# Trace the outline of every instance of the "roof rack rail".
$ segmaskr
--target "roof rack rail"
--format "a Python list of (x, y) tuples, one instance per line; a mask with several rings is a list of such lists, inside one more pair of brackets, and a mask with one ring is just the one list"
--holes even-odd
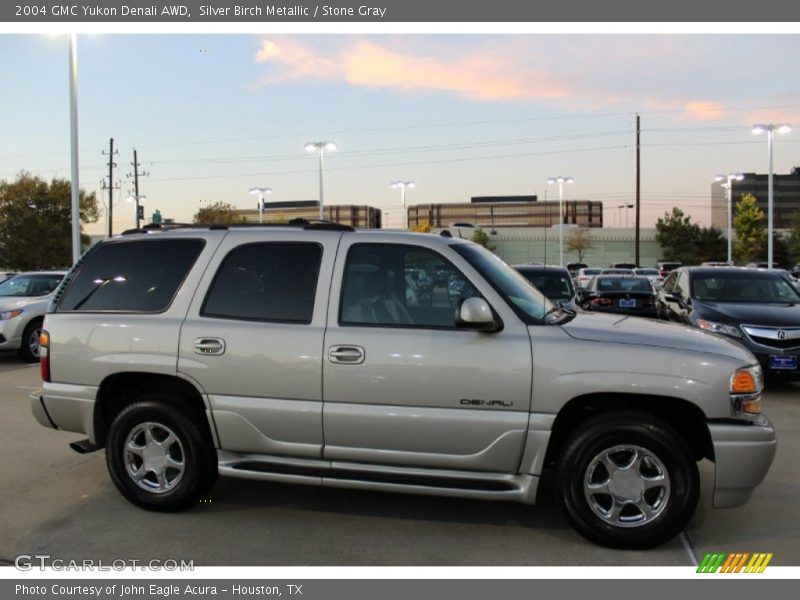
[(270, 228), (279, 227), (290, 227), (317, 230), (346, 231), (356, 231), (353, 227), (332, 221), (322, 220), (309, 220), (301, 218), (295, 218), (286, 223), (253, 223), (249, 222), (239, 223), (194, 224), (178, 223), (172, 223), (164, 225), (154, 224), (149, 224), (137, 229), (135, 228), (123, 231), (120, 235), (126, 235), (146, 233), (157, 231), (167, 231), (175, 229), (192, 228), (207, 228), (210, 230), (226, 230), (235, 228), (258, 227), (266, 227)]
[(134, 228), (122, 231), (120, 235), (127, 235), (144, 233), (148, 233), (154, 231), (167, 231), (175, 229), (191, 228), (204, 227), (200, 225), (188, 223), (180, 223), (158, 224), (151, 223), (138, 228)]

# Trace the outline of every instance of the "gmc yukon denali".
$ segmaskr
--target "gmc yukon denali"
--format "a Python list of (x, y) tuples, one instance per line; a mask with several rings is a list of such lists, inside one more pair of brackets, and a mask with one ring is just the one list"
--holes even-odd
[(208, 493), (218, 475), (301, 484), (534, 503), (543, 468), (554, 468), (555, 493), (568, 520), (587, 539), (610, 547), (644, 548), (660, 544), (678, 534), (691, 518), (699, 498), (698, 460), (715, 462), (714, 506), (743, 505), (768, 471), (776, 449), (775, 429), (761, 413), (762, 373), (752, 354), (734, 342), (686, 326), (617, 315), (576, 313), (559, 308), (491, 252), (465, 240), (429, 234), (355, 230), (335, 223), (298, 221), (285, 226), (216, 226), (130, 232), (95, 245), (73, 266), (56, 293), (45, 319), (41, 341), (43, 389), (31, 395), (32, 414), (44, 426), (88, 435), (72, 447), (82, 453), (104, 448), (111, 479), (132, 504), (151, 510), (174, 511), (189, 508)]

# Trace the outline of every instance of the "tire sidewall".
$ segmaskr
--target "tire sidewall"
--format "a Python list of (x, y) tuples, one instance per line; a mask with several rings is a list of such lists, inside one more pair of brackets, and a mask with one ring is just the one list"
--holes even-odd
[[(216, 479), (216, 462), (210, 463), (214, 448), (200, 424), (183, 412), (166, 403), (170, 399), (151, 396), (124, 409), (117, 415), (111, 425), (106, 446), (106, 459), (109, 472), (115, 485), (128, 500), (140, 507), (153, 510), (170, 511), (182, 510), (196, 503)], [(149, 492), (138, 486), (128, 474), (124, 457), (124, 447), (128, 436), (133, 428), (144, 422), (153, 422), (162, 424), (172, 430), (179, 439), (183, 449), (185, 466), (181, 479), (173, 489), (159, 494)]]
[(23, 331), (22, 340), (19, 352), (20, 357), (27, 363), (35, 363), (40, 360), (40, 356), (33, 354), (30, 349), (29, 343), (31, 336), (36, 329), (42, 330), (43, 326), (43, 319), (35, 319), (26, 325)]
[[(622, 418), (613, 423), (600, 421), (580, 430), (572, 440), (561, 457), (557, 487), (562, 506), (567, 516), (579, 532), (593, 542), (609, 547), (638, 549), (654, 547), (674, 537), (685, 527), (695, 510), (699, 496), (699, 476), (694, 458), (684, 440), (667, 425), (644, 416)], [(591, 461), (600, 453), (615, 446), (628, 444), (637, 445), (651, 452), (664, 464), (670, 480), (670, 494), (665, 508), (652, 522), (636, 527), (623, 528), (609, 524), (594, 513), (584, 495), (583, 482)]]

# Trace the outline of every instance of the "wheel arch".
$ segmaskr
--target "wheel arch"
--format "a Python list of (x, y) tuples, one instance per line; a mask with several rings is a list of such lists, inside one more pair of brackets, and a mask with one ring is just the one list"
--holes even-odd
[(105, 447), (109, 428), (114, 419), (122, 410), (142, 397), (151, 394), (164, 394), (172, 397), (179, 408), (196, 417), (209, 428), (212, 439), (217, 442), (213, 424), (209, 422), (207, 407), (202, 393), (193, 383), (177, 376), (142, 372), (122, 372), (110, 375), (103, 380), (99, 387), (96, 398), (93, 417), (94, 442), (99, 447)]
[(696, 404), (680, 398), (658, 395), (606, 393), (590, 393), (573, 398), (560, 410), (553, 425), (545, 458), (545, 464), (553, 464), (574, 430), (582, 423), (596, 415), (622, 411), (634, 411), (650, 415), (664, 421), (674, 428), (687, 442), (697, 460), (704, 458), (714, 461), (714, 451), (705, 413)]

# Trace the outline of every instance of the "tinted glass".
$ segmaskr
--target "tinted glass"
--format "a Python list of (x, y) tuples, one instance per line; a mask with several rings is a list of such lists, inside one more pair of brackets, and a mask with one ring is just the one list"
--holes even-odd
[(568, 273), (558, 270), (540, 271), (520, 270), (521, 274), (549, 299), (555, 301), (572, 299), (573, 293), (571, 279)]
[(476, 244), (459, 244), (452, 246), (454, 250), (466, 259), (498, 292), (515, 310), (519, 316), (528, 322), (540, 321), (549, 313), (557, 309), (550, 300), (540, 292), (529, 284), (527, 280), (493, 253)]
[(648, 279), (637, 277), (624, 278), (626, 277), (605, 277), (599, 276), (597, 283), (597, 290), (600, 292), (615, 292), (628, 293), (632, 292), (639, 293), (652, 293), (653, 289)]
[(201, 314), (210, 317), (260, 321), (283, 322), (309, 324), (312, 319), (316, 289), (322, 254), (322, 247), (313, 243), (267, 242), (242, 245), (229, 253), (221, 265), (206, 298)]
[(52, 292), (58, 285), (63, 278), (63, 274), (40, 274), (38, 275), (19, 275), (4, 281), (0, 284), (0, 297), (30, 297), (43, 296)]
[(352, 325), (373, 325), (419, 327), (455, 327), (455, 311), (461, 300), (479, 295), (470, 282), (448, 261), (437, 252), (417, 246), (387, 244), (356, 244), (351, 247), (346, 263), (340, 312), (340, 323)]
[(204, 240), (190, 239), (149, 239), (132, 241), (104, 243), (88, 256), (67, 290), (59, 306), (60, 311), (99, 311), (158, 312), (166, 309), (205, 244)]
[(795, 303), (800, 301), (800, 294), (784, 279), (778, 275), (751, 273), (732, 270), (724, 273), (694, 273), (693, 278), (693, 296), (696, 300), (725, 303)]

